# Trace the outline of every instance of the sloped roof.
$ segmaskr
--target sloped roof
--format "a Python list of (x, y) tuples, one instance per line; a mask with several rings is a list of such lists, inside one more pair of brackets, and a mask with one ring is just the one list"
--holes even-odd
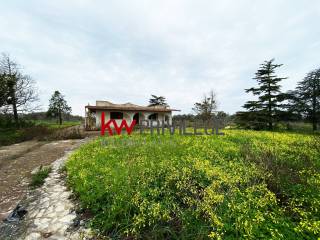
[(181, 110), (171, 109), (170, 108), (163, 106), (155, 106), (151, 107), (145, 106), (141, 106), (134, 104), (130, 103), (130, 102), (122, 104), (115, 104), (111, 102), (107, 101), (96, 101), (96, 106), (87, 105), (85, 108), (93, 110), (107, 110), (126, 111), (141, 111), (160, 112), (164, 112), (179, 111)]

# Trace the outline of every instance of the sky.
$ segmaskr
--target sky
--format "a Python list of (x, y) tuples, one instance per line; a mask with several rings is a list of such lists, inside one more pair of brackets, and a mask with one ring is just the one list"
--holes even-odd
[(213, 89), (217, 96), (218, 109), (232, 114), (240, 110), (242, 105), (253, 96), (245, 93), (244, 89), (255, 86), (254, 74), (263, 61), (275, 58), (275, 62), (283, 65), (278, 71), (279, 76), (289, 77), (281, 83), (283, 92), (292, 88), (310, 71), (320, 66), (320, 29), (319, 25), (320, 13), (320, 0), (270, 0), (266, 1), (246, 0), (151, 0), (130, 0), (100, 1), (84, 0), (8, 1), (0, 0), (0, 51), (8, 54), (23, 67), (23, 72), (31, 76), (36, 82), (42, 110), (47, 110), (49, 100), (54, 91), (58, 90), (63, 94), (75, 114), (84, 116), (84, 106), (88, 104), (95, 105), (95, 100), (106, 100), (116, 103), (124, 103), (129, 102), (141, 105), (147, 105), (151, 94), (165, 96), (170, 106), (184, 113), (191, 113), (194, 103), (200, 101), (204, 94)]

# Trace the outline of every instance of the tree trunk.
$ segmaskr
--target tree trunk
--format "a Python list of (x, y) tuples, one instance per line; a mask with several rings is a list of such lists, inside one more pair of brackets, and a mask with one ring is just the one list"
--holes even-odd
[(316, 131), (317, 129), (317, 123), (314, 118), (312, 123), (313, 125), (313, 131)]
[[(272, 118), (272, 113), (271, 98), (271, 92), (270, 87), (271, 89), (270, 82), (268, 85), (268, 116), (269, 114), (268, 119), (269, 117), (268, 122), (268, 126), (269, 130), (272, 130), (273, 129)], [(270, 81), (270, 77), (268, 73), (269, 82)]]
[(15, 90), (15, 79), (12, 79), (11, 87), (10, 91), (10, 95), (12, 100), (12, 106), (14, 118), (15, 123), (18, 125), (19, 119), (17, 109), (17, 102)]
[(11, 66), (9, 64), (9, 73), (10, 85), (9, 83), (10, 89), (9, 87), (10, 94), (12, 101), (12, 106), (13, 110), (14, 120), (16, 124), (17, 126), (19, 122), (19, 119), (17, 109), (16, 89), (16, 84), (17, 80), (16, 79), (16, 75), (12, 74), (11, 70)]
[(317, 129), (317, 108), (316, 89), (315, 83), (313, 83), (312, 102), (312, 119), (313, 131), (316, 131)]
[(59, 124), (62, 125), (62, 114), (60, 109), (59, 112)]
[(16, 124), (18, 125), (19, 121), (18, 112), (17, 113), (16, 99), (14, 98), (12, 103), (13, 109), (14, 119)]

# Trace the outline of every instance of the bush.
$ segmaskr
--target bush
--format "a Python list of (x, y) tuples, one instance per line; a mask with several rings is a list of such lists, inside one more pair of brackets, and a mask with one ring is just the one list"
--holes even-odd
[(68, 181), (81, 202), (83, 207), (90, 210), (93, 215), (92, 226), (111, 238), (161, 239), (315, 239), (320, 236), (319, 213), (320, 194), (319, 177), (320, 158), (312, 136), (293, 134), (230, 130), (223, 136), (153, 136), (145, 135), (119, 136), (112, 138), (102, 138), (86, 145), (72, 155), (67, 163)]

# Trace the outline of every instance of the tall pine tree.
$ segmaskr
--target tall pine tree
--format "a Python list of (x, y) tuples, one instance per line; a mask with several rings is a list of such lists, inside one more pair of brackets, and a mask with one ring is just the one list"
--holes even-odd
[(258, 87), (254, 87), (247, 89), (245, 89), (246, 93), (251, 93), (256, 96), (258, 96), (258, 100), (254, 101), (249, 101), (243, 106), (247, 111), (238, 113), (238, 122), (243, 123), (252, 127), (260, 129), (265, 128), (272, 130), (275, 124), (281, 117), (283, 115), (281, 110), (283, 105), (281, 103), (284, 99), (284, 94), (280, 92), (281, 86), (279, 83), (286, 77), (278, 77), (275, 73), (276, 69), (282, 66), (282, 64), (274, 64), (274, 59), (270, 59), (272, 60), (266, 61), (260, 65), (260, 67), (256, 73), (254, 79), (258, 82)]
[(296, 106), (298, 112), (299, 112), (306, 118), (312, 122), (313, 130), (317, 130), (317, 126), (320, 121), (320, 68), (313, 71), (309, 72), (303, 80), (299, 82), (296, 88), (295, 93), (295, 97), (293, 105)]

